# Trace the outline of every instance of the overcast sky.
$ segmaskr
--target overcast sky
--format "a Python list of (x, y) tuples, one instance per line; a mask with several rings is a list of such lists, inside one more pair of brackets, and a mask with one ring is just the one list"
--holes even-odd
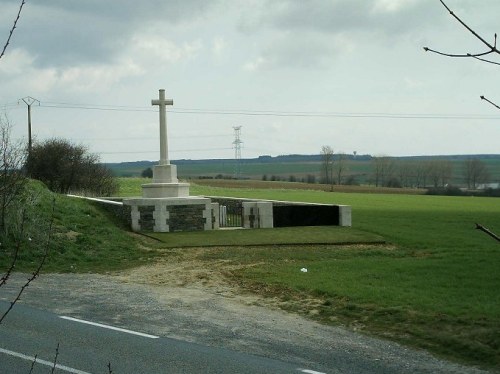
[[(174, 102), (167, 113), (170, 159), (234, 158), (234, 126), (241, 126), (242, 157), (289, 154), (319, 154), (322, 145), (330, 145), (337, 152), (393, 156), (418, 155), (500, 153), (500, 111), (478, 98), (482, 94), (500, 104), (500, 67), (469, 59), (453, 59), (424, 52), (422, 47), (427, 46), (447, 52), (481, 52), (484, 47), (450, 16), (438, 0), (93, 0), (27, 0), (6, 55), (0, 61), (0, 111), (6, 112), (14, 126), (14, 138), (27, 137), (27, 107), (20, 99), (29, 96), (40, 100), (32, 108), (33, 133), (38, 140), (61, 136), (86, 145), (105, 162), (159, 160), (158, 111), (150, 104), (162, 87)], [(500, 32), (500, 0), (447, 0), (447, 5), (492, 43), (494, 32)], [(19, 8), (20, 0), (0, 0), (0, 49), (4, 44)]]

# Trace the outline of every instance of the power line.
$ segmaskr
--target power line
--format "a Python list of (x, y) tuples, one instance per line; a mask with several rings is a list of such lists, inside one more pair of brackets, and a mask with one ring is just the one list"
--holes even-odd
[[(195, 108), (176, 108), (169, 110), (169, 113), (182, 114), (215, 115), (265, 116), (278, 117), (342, 118), (407, 119), (436, 120), (499, 120), (500, 116), (469, 114), (450, 114), (428, 113), (389, 113), (383, 112), (379, 113), (341, 112), (303, 112), (281, 111), (241, 110), (211, 110)], [(147, 107), (122, 106), (110, 105), (78, 104), (69, 103), (41, 102), (40, 107), (45, 108), (85, 110), (110, 111), (125, 112), (157, 112)]]
[[(94, 153), (103, 154), (150, 154), (157, 153), (160, 151), (107, 151), (101, 152), (97, 151)], [(231, 150), (234, 148), (206, 148), (204, 149), (188, 149), (176, 150), (168, 151), (172, 153), (189, 152), (201, 152), (217, 150)]]
[(1, 105), (2, 108), (7, 109), (5, 108), (18, 107), (19, 105), (19, 101), (15, 102), (8, 103)]
[[(96, 138), (77, 138), (71, 137), (70, 139), (74, 140), (83, 141), (124, 141), (131, 140), (129, 141), (142, 140), (158, 140), (158, 137), (150, 137), (152, 136), (144, 137), (140, 137), (130, 136), (131, 137)], [(183, 139), (204, 138), (202, 139), (209, 138), (227, 138), (232, 136), (225, 133), (225, 135), (203, 135), (181, 136), (169, 136), (169, 138), (174, 139)]]

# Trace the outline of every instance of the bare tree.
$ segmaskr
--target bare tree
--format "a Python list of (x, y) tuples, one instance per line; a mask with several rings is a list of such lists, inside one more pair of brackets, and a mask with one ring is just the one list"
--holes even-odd
[(426, 186), (429, 173), (426, 163), (421, 161), (417, 161), (415, 165), (414, 172), (415, 183), (417, 188), (425, 188)]
[(15, 199), (21, 192), (26, 182), (25, 174), (23, 170), (26, 160), (26, 147), (21, 143), (14, 144), (11, 139), (11, 125), (6, 115), (0, 115), (0, 232), (5, 234), (7, 230), (6, 218)]
[(376, 156), (378, 157), (373, 157), (373, 161), (374, 179), (376, 186), (385, 186), (388, 182), (393, 176), (395, 170), (395, 166), (394, 162), (392, 158), (387, 156)]
[(348, 169), (347, 164), (347, 158), (346, 154), (342, 153), (338, 153), (336, 157), (336, 161), (334, 166), (334, 170), (336, 175), (336, 184), (341, 185), (343, 181), (344, 177), (345, 174)]
[(9, 33), (8, 37), (0, 54), (0, 60), (5, 54), (6, 50), (10, 43), (13, 34), (15, 29), (16, 29), (18, 21), (19, 21), (20, 17), (23, 7), (25, 4), (25, 0), (22, 0), (16, 17), (12, 27), (9, 32)]
[[(19, 207), (18, 213), (19, 221), (13, 220), (10, 224), (15, 225), (18, 229), (14, 236), (14, 240), (11, 263), (8, 269), (0, 278), (0, 287), (4, 286), (9, 279), (15, 267), (20, 252), (28, 246), (33, 245), (43, 249), (43, 254), (36, 268), (27, 280), (20, 288), (17, 294), (11, 302), (9, 306), (0, 317), (0, 325), (19, 300), (26, 289), (40, 274), (41, 270), (45, 263), (49, 254), (55, 205), (55, 198), (52, 202), (52, 212), (48, 221), (33, 214), (32, 208), (36, 206), (37, 197), (29, 196), (28, 199), (21, 199), (23, 200)], [(3, 249), (8, 250), (9, 248)]]
[(333, 190), (333, 185), (334, 181), (333, 177), (334, 155), (333, 147), (324, 145), (321, 149), (321, 157), (322, 163), (321, 167), (322, 181), (324, 184), (328, 184), (331, 186), (331, 190)]
[(39, 197), (27, 188), (27, 179), (23, 170), (27, 157), (27, 148), (25, 144), (12, 142), (10, 135), (11, 126), (6, 115), (0, 117), (0, 238), (2, 255), (9, 259), (10, 263), (4, 274), (0, 278), (0, 288), (6, 284), (14, 270), (21, 251), (26, 249), (43, 248), (42, 257), (36, 268), (11, 302), (8, 309), (0, 316), (0, 324), (17, 302), (29, 284), (37, 278), (47, 258), (49, 247), (53, 213), (51, 217), (43, 217), (38, 206)]
[[(452, 11), (443, 0), (439, 0), (449, 13), (454, 18), (470, 33), (484, 45), (486, 51), (475, 53), (468, 52), (464, 53), (445, 53), (425, 46), (423, 50), (448, 57), (461, 58), (471, 58), (488, 63), (496, 65), (500, 65), (500, 62), (496, 61), (493, 59), (496, 55), (500, 55), (500, 51), (497, 47), (497, 35), (495, 32), (492, 44), (485, 39), (485, 38), (480, 35)], [(494, 106), (498, 109), (500, 109), (498, 105), (488, 99), (483, 94), (479, 97)]]
[(469, 189), (477, 189), (478, 184), (487, 182), (489, 178), (489, 174), (484, 162), (477, 158), (469, 158), (464, 161), (463, 170), (464, 178), (466, 182)]
[(402, 159), (396, 161), (395, 164), (396, 173), (399, 179), (399, 182), (402, 187), (410, 187), (415, 185), (414, 179), (415, 171), (416, 166), (414, 161)]
[(435, 188), (441, 187), (445, 187), (449, 182), (452, 176), (453, 170), (451, 162), (448, 160), (443, 160), (435, 159), (427, 162), (428, 171), (428, 175), (432, 182)]

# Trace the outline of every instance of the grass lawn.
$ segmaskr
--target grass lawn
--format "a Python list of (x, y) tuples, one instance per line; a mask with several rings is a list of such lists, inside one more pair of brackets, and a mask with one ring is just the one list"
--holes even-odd
[(323, 227), (295, 227), (268, 229), (246, 230), (239, 229), (235, 230), (223, 230), (200, 232), (156, 233), (151, 233), (147, 235), (162, 241), (164, 247), (171, 248), (187, 247), (238, 246), (267, 246), (289, 244), (296, 244), (294, 245), (327, 244), (343, 245), (352, 244), (381, 244), (386, 242), (381, 236), (350, 228), (325, 226)]
[[(496, 232), (500, 232), (500, 198), (427, 196), (423, 195), (335, 193), (319, 191), (255, 189), (235, 189), (193, 186), (192, 191), (197, 194), (344, 204), (351, 205), (353, 210), (353, 228), (384, 237), (391, 245), (366, 248), (307, 246), (252, 248), (227, 248), (212, 255), (250, 265), (245, 269), (232, 274), (251, 289), (274, 296), (279, 296), (284, 302), (283, 307), (303, 313), (311, 314), (311, 307), (303, 308), (301, 300), (312, 295), (321, 301), (313, 307), (315, 318), (330, 323), (342, 323), (352, 327), (430, 350), (448, 357), (500, 369), (500, 271), (500, 245), (490, 237), (475, 229), (475, 223), (479, 222)], [(303, 267), (308, 268), (307, 274), (299, 270)]]
[[(249, 242), (244, 231), (220, 233), (221, 244), (235, 246), (214, 249), (206, 255), (207, 267), (212, 260), (223, 259), (236, 264), (248, 265), (241, 270), (232, 272), (233, 279), (255, 292), (282, 299), (282, 308), (309, 315), (326, 323), (341, 323), (353, 328), (420, 347), (456, 360), (500, 369), (500, 271), (500, 245), (490, 237), (475, 229), (476, 222), (500, 233), (500, 198), (430, 196), (425, 195), (342, 193), (306, 190), (254, 188), (249, 181), (249, 188), (231, 188), (197, 185), (191, 185), (191, 195), (225, 196), (352, 205), (353, 231), (383, 237), (389, 244), (374, 246), (313, 245), (303, 241), (304, 235), (300, 230), (284, 235), (288, 244), (295, 240), (303, 245), (277, 245), (280, 240), (258, 247), (240, 247)], [(214, 245), (214, 233), (201, 233), (196, 235), (168, 234), (162, 238), (168, 246), (192, 241)], [(138, 181), (128, 180), (128, 191), (134, 191), (133, 183)], [(281, 236), (279, 230), (270, 230), (277, 237)], [(308, 268), (308, 273), (300, 272), (301, 268)], [(135, 195), (140, 192), (135, 186)]]
[[(159, 256), (170, 256), (172, 247), (208, 247), (202, 255), (207, 267), (214, 261), (224, 259), (231, 267), (227, 274), (233, 281), (254, 292), (279, 299), (283, 308), (331, 324), (341, 324), (357, 330), (416, 346), (458, 361), (499, 369), (500, 363), (500, 245), (490, 237), (474, 228), (476, 221), (500, 234), (500, 198), (491, 198), (388, 194), (348, 193), (283, 189), (212, 187), (192, 184), (191, 195), (242, 197), (281, 200), (347, 204), (352, 206), (353, 228), (329, 227), (264, 229), (260, 230), (223, 230), (210, 232), (153, 234), (160, 241), (144, 243), (141, 238), (124, 231), (125, 227), (96, 206), (83, 200), (57, 196), (54, 220), (53, 248), (44, 271), (69, 272), (105, 272), (153, 262)], [(27, 251), (23, 252), (16, 269), (29, 272), (41, 254), (39, 248), (26, 242)], [(140, 196), (140, 185), (145, 178), (121, 179), (122, 196)], [(52, 194), (45, 192), (40, 207), (45, 216), (49, 215)], [(8, 263), (8, 254), (3, 250), (0, 254), (0, 268), (5, 269)], [(350, 243), (369, 243), (362, 245), (347, 245)]]

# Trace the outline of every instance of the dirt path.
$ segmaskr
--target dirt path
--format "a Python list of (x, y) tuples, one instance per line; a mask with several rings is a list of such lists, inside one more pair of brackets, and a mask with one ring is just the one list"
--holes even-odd
[[(197, 260), (201, 249), (178, 255), (180, 261), (161, 261), (153, 265), (107, 275), (83, 274), (56, 274), (44, 275), (31, 285), (23, 298), (23, 303), (57, 313), (159, 335), (203, 344), (228, 348), (296, 363), (301, 366), (328, 373), (482, 373), (477, 369), (469, 368), (439, 360), (426, 353), (405, 348), (397, 344), (364, 336), (344, 329), (322, 325), (296, 315), (285, 313), (277, 308), (277, 300), (263, 299), (255, 295), (244, 292), (228, 282), (222, 273), (229, 266), (223, 262), (212, 262), (208, 268), (207, 263)], [(10, 299), (26, 276), (17, 273), (5, 288), (0, 289), (0, 299)]]

